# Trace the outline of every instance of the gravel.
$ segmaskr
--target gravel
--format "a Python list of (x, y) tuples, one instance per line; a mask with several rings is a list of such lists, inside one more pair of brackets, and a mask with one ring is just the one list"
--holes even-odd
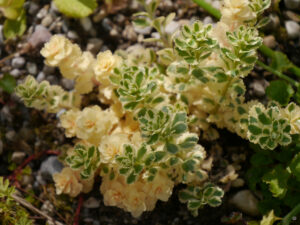
[(299, 37), (300, 35), (300, 26), (297, 22), (290, 20), (285, 22), (285, 26), (287, 33), (288, 37), (291, 39), (295, 39)]
[(37, 65), (35, 63), (31, 62), (27, 62), (26, 64), (26, 68), (29, 74), (32, 75), (36, 75), (38, 71)]
[(243, 212), (249, 215), (253, 216), (257, 216), (259, 215), (258, 206), (258, 201), (251, 191), (247, 190), (244, 190), (240, 191), (233, 196), (230, 201), (234, 206)]
[(22, 68), (25, 64), (25, 62), (26, 62), (24, 57), (15, 57), (14, 59), (13, 57), (11, 64), (14, 69), (18, 69)]
[(42, 45), (48, 41), (51, 37), (52, 36), (48, 29), (41, 25), (37, 25), (33, 34), (29, 37), (28, 42), (34, 48), (36, 48)]
[(64, 167), (62, 163), (59, 161), (57, 156), (50, 156), (44, 161), (42, 163), (39, 171), (41, 175), (44, 180), (52, 180), (52, 175), (56, 173), (59, 173), (63, 168)]
[(24, 159), (26, 155), (26, 153), (24, 152), (13, 152), (11, 160), (13, 160), (11, 161), (17, 164), (21, 164)]

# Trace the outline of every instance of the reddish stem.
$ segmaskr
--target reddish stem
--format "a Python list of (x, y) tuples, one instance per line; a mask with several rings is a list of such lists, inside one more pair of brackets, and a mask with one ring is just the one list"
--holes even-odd
[(50, 155), (59, 155), (60, 153), (59, 151), (47, 150), (45, 151), (34, 154), (30, 156), (19, 166), (18, 166), (8, 178), (8, 179), (12, 181), (17, 188), (20, 188), (20, 184), (19, 183), (16, 179), (17, 176), (21, 173), (24, 168), (25, 167), (32, 161), (39, 158), (43, 155), (45, 154)]
[(81, 194), (79, 197), (77, 208), (75, 213), (75, 217), (73, 225), (79, 225), (79, 219), (81, 208), (83, 204), (83, 197)]

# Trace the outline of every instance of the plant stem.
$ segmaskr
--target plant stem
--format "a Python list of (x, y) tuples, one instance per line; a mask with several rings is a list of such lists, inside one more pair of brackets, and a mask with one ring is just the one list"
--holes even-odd
[(293, 208), (293, 210), (284, 217), (281, 223), (283, 225), (289, 225), (293, 217), (300, 213), (300, 202), (298, 205)]
[[(221, 14), (219, 10), (215, 8), (204, 0), (193, 0), (193, 1), (208, 12), (217, 19), (219, 19), (221, 18)], [(273, 58), (275, 51), (268, 47), (264, 45), (262, 45), (259, 49), (260, 52), (264, 55), (270, 58)], [(299, 77), (300, 77), (300, 68), (291, 62), (290, 68), (288, 70), (292, 73)], [(287, 76), (283, 74), (278, 71), (274, 70), (270, 67), (263, 67), (267, 70), (284, 79), (286, 79), (282, 77), (285, 76), (287, 79), (288, 77)], [(289, 82), (294, 83), (296, 82), (292, 79), (289, 79)], [(263, 63), (260, 61), (258, 61), (258, 63)], [(272, 72), (273, 71), (276, 71), (276, 73)], [(270, 69), (272, 69), (272, 70), (271, 72)], [(282, 75), (284, 76), (279, 76)]]
[[(275, 51), (274, 51), (270, 48), (264, 45), (262, 45), (259, 49), (260, 52), (264, 55), (270, 58), (274, 58), (273, 57), (275, 53)], [(300, 68), (296, 66), (296, 65), (291, 62), (290, 62), (291, 64), (289, 69), (287, 70), (289, 71), (295, 75), (299, 77), (300, 77)]]
[(82, 193), (79, 197), (77, 208), (75, 214), (74, 221), (73, 225), (79, 225), (79, 221), (81, 208), (83, 204), (83, 200), (84, 200), (82, 195)]
[(260, 61), (257, 61), (257, 64), (266, 70), (272, 73), (280, 78), (285, 80), (289, 82), (293, 85), (298, 88), (299, 84), (300, 83), (291, 78), (276, 70)]
[(14, 200), (23, 206), (40, 215), (44, 218), (56, 225), (63, 225), (62, 223), (55, 220), (51, 217), (34, 206), (33, 205), (22, 198), (18, 196), (15, 194), (12, 195), (12, 196)]
[(221, 12), (217, 9), (215, 8), (204, 0), (193, 0), (193, 1), (208, 12), (216, 18), (219, 19), (221, 18)]

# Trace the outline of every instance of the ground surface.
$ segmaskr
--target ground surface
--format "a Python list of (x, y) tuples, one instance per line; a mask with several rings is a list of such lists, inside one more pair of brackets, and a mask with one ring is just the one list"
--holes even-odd
[[(27, 158), (40, 152), (46, 151), (50, 154), (43, 154), (30, 162), (20, 181), (22, 195), (38, 207), (56, 219), (60, 220), (59, 214), (61, 214), (67, 224), (72, 224), (77, 204), (77, 199), (72, 200), (65, 196), (56, 197), (54, 193), (54, 188), (50, 173), (60, 169), (59, 165), (47, 165), (46, 170), (41, 168), (53, 154), (48, 150), (59, 151), (64, 144), (72, 142), (64, 137), (63, 130), (56, 126), (58, 122), (56, 116), (26, 108), (14, 94), (10, 95), (0, 89), (0, 176), (7, 176)], [(42, 26), (42, 35), (61, 33), (80, 45), (82, 49), (87, 49), (96, 54), (100, 51), (122, 49), (136, 43), (142, 43), (143, 38), (149, 36), (149, 33), (139, 33), (135, 32), (130, 22), (132, 13), (138, 12), (139, 6), (129, 1), (124, 4), (118, 4), (108, 12), (102, 4), (94, 15), (82, 20), (77, 20), (66, 18), (58, 12), (50, 1), (39, 1), (29, 0), (25, 5), (28, 17), (28, 30), (22, 38), (4, 42), (0, 35), (0, 59), (19, 51), (24, 48), (36, 30), (38, 26)], [(190, 224), (213, 225), (221, 224), (222, 218), (230, 216), (234, 212), (239, 212), (240, 210), (231, 205), (229, 199), (239, 191), (247, 189), (246, 183), (237, 187), (233, 187), (231, 182), (221, 185), (227, 191), (223, 206), (216, 208), (206, 207), (199, 212), (199, 216), (195, 218), (188, 212), (185, 205), (179, 202), (176, 195), (178, 188), (174, 189), (174, 194), (167, 203), (159, 202), (153, 212), (144, 213), (140, 219), (133, 219), (130, 215), (117, 208), (104, 206), (98, 188), (101, 181), (98, 180), (92, 193), (82, 196), (86, 202), (90, 197), (94, 205), (85, 202), (81, 210), (80, 219), (80, 224), (154, 224), (158, 225), (173, 224)], [(20, 83), (26, 75), (31, 74), (40, 81), (47, 80), (53, 84), (60, 84), (66, 89), (72, 89), (73, 83), (61, 77), (59, 71), (45, 66), (39, 51), (43, 43), (40, 44), (24, 54), (5, 61), (0, 67), (0, 78), (5, 73), (9, 73)], [(250, 158), (251, 152), (246, 142), (225, 130), (221, 132), (221, 137), (217, 142), (212, 144), (204, 143), (209, 155), (214, 157), (214, 167), (211, 173), (212, 177), (219, 178), (226, 175), (227, 166), (234, 163), (240, 166), (236, 172), (244, 180), (245, 173), (249, 165), (245, 161), (235, 162), (233, 155), (243, 155), (246, 160)], [(281, 3), (281, 13), (270, 11), (267, 15), (271, 14), (276, 17), (265, 31), (269, 41), (268, 45), (286, 52), (296, 65), (300, 65), (300, 47), (299, 37), (291, 41), (283, 30), (285, 21), (300, 19), (287, 14), (289, 10)], [(189, 1), (179, 0), (163, 0), (159, 10), (160, 15), (166, 15), (173, 11), (177, 13), (177, 20), (193, 20), (200, 19), (206, 22), (213, 22), (212, 18)], [(245, 81), (248, 90), (246, 99), (254, 99), (265, 100), (265, 93), (264, 89), (273, 76), (258, 68)], [(36, 223), (45, 225), (45, 220), (39, 218)], [(243, 214), (244, 219), (257, 219)], [(246, 224), (245, 220), (240, 220), (237, 224)], [(33, 196), (40, 197), (37, 201)], [(55, 207), (59, 213), (55, 212)], [(272, 38), (276, 38), (277, 42)]]

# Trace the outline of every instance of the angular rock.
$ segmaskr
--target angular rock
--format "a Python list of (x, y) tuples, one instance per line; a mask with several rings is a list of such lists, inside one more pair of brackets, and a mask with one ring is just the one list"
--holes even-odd
[(47, 42), (48, 42), (52, 35), (48, 30), (48, 29), (41, 25), (37, 25), (33, 34), (29, 37), (28, 42), (34, 48), (36, 48), (42, 45)]
[(12, 59), (12, 63), (11, 64), (14, 69), (18, 69), (22, 68), (25, 64), (25, 58), (23, 57), (16, 57)]
[(235, 194), (230, 200), (231, 204), (232, 204), (237, 208), (243, 212), (249, 215), (254, 216), (258, 216), (259, 214), (258, 206), (258, 201), (255, 196), (254, 196), (250, 190), (242, 190)]
[(24, 152), (14, 152), (12, 155), (12, 159), (11, 157), (12, 162), (16, 163), (17, 164), (21, 164), (24, 159), (26, 155), (26, 153)]
[(52, 181), (52, 178), (53, 174), (58, 173), (63, 169), (63, 164), (59, 161), (57, 156), (50, 156), (44, 161), (42, 163), (39, 171), (43, 179), (48, 181)]
[(285, 26), (287, 33), (288, 37), (291, 39), (295, 39), (299, 37), (300, 35), (300, 25), (294, 21), (290, 20), (285, 22)]

